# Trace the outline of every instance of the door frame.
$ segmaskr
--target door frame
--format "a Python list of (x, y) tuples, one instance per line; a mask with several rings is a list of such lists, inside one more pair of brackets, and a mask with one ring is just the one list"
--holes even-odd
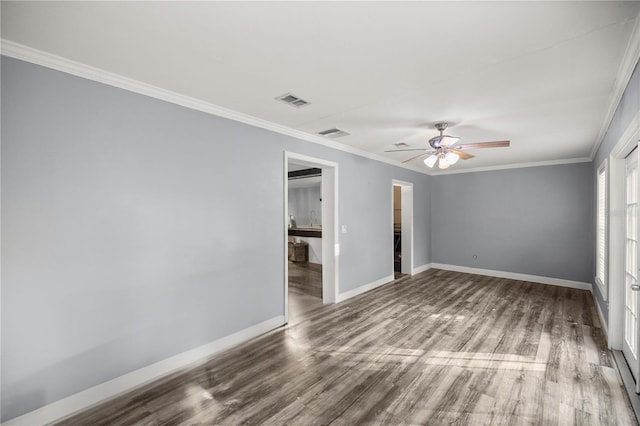
[[(401, 266), (401, 273), (411, 275), (413, 275), (414, 254), (414, 241), (413, 222), (414, 218), (413, 205), (413, 183), (394, 179), (392, 179), (391, 190), (391, 220), (392, 242), (393, 243), (394, 207), (394, 187), (399, 186), (401, 189), (401, 251), (402, 255)], [(392, 276), (396, 274), (393, 263), (393, 256), (391, 257), (392, 265)]]
[[(608, 221), (609, 219), (608, 272), (609, 303), (608, 310), (608, 332), (609, 348), (617, 350), (622, 350), (624, 335), (624, 309), (625, 287), (624, 277), (625, 239), (625, 172), (626, 168), (625, 159), (632, 150), (637, 147), (640, 136), (640, 111), (634, 118), (610, 153), (608, 162), (609, 168), (609, 180), (608, 184), (609, 200)], [(636, 385), (636, 391), (640, 390), (640, 379)]]
[(289, 322), (288, 291), (288, 166), (289, 161), (321, 169), (321, 194), (322, 202), (321, 206), (322, 228), (322, 296), (324, 304), (331, 304), (336, 302), (339, 286), (339, 265), (338, 258), (339, 254), (338, 231), (338, 163), (288, 151), (284, 151), (284, 172), (283, 176), (284, 182), (283, 207), (284, 265), (284, 313), (285, 323)]
[[(634, 284), (632, 279), (630, 284), (626, 277), (628, 265), (624, 266), (624, 283), (623, 287), (625, 291), (624, 312), (625, 325), (629, 320), (627, 310), (628, 305), (635, 306), (635, 324), (631, 329), (636, 331), (631, 338), (636, 340), (629, 344), (623, 337), (622, 348), (622, 353), (636, 382), (636, 392), (638, 392), (640, 365), (640, 355), (638, 352), (638, 332), (640, 328), (638, 323), (640, 319), (638, 313), (638, 292), (632, 290), (630, 291), (628, 285)], [(638, 218), (637, 205), (639, 197), (639, 165), (638, 156), (639, 152), (636, 148), (625, 158), (625, 224), (628, 223), (629, 181), (634, 189), (635, 194), (631, 195), (636, 204), (636, 210), (635, 214), (632, 218), (635, 222), (636, 232), (632, 237), (637, 245), (638, 239), (638, 230), (637, 232)], [(635, 255), (635, 263), (637, 268), (639, 253), (636, 246)], [(625, 243), (625, 259), (628, 259), (628, 248)], [(632, 163), (633, 174), (629, 174), (629, 163)], [(636, 278), (635, 284), (637, 284), (638, 270), (632, 272)], [(629, 330), (624, 330), (623, 336), (629, 335)], [(628, 238), (628, 229), (625, 229), (625, 239)], [(626, 299), (628, 293), (632, 300)]]
[(609, 276), (607, 277), (609, 290), (609, 345), (610, 349), (622, 350), (622, 342), (624, 338), (624, 263), (625, 251), (624, 242), (625, 220), (625, 158), (637, 146), (640, 135), (640, 113), (638, 113), (629, 125), (618, 142), (613, 148), (609, 156), (609, 180), (608, 184), (609, 198), (609, 263), (608, 268)]

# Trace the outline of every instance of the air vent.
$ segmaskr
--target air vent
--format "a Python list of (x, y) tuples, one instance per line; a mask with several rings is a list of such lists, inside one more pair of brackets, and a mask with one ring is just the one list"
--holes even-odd
[(332, 129), (325, 130), (317, 133), (320, 134), (318, 135), (325, 136), (331, 138), (337, 138), (349, 135), (349, 134), (351, 134), (344, 130), (336, 128), (332, 128)]
[(275, 99), (296, 107), (300, 107), (305, 106), (310, 104), (310, 102), (304, 100), (290, 93), (287, 93), (283, 95), (276, 98)]

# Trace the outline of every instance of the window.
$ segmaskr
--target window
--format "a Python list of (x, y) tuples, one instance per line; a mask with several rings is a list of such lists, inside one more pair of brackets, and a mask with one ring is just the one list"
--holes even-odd
[(607, 297), (607, 214), (607, 166), (606, 159), (598, 169), (597, 173), (596, 192), (597, 199), (596, 248), (596, 275), (595, 280), (600, 290), (601, 294), (606, 301)]

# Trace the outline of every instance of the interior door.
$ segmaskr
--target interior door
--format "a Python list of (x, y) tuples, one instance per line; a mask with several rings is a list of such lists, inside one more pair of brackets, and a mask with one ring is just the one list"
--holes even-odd
[(638, 282), (638, 183), (638, 149), (636, 148), (626, 157), (625, 186), (625, 293), (623, 353), (636, 382), (636, 390), (640, 389), (638, 377), (640, 366), (638, 350), (638, 305), (638, 298), (640, 294), (640, 286)]

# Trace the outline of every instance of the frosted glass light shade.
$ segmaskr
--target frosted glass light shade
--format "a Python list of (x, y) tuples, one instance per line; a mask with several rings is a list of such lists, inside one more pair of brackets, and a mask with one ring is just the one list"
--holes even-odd
[(435, 165), (436, 162), (438, 157), (434, 154), (425, 159), (424, 161), (425, 165), (426, 165), (431, 168)]
[(458, 154), (451, 152), (447, 152), (445, 155), (445, 157), (448, 163), (451, 165), (455, 164), (459, 159), (460, 158)]
[(441, 169), (445, 169), (449, 167), (450, 165), (445, 156), (441, 156), (439, 159), (439, 168)]

